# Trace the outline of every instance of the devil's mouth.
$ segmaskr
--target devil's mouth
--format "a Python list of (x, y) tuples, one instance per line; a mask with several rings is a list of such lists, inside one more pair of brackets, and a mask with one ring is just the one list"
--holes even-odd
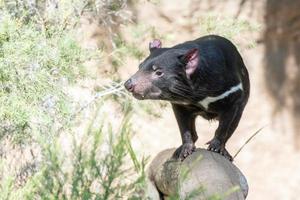
[(152, 91), (150, 92), (145, 94), (135, 93), (134, 92), (132, 93), (135, 98), (139, 100), (150, 99), (154, 99), (152, 100), (159, 99), (160, 99), (161, 93), (160, 91)]
[(139, 100), (141, 100), (145, 99), (145, 96), (138, 93), (132, 93), (135, 98)]

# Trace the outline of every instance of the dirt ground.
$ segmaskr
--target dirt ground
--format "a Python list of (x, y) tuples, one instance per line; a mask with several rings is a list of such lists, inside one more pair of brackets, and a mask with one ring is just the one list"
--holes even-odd
[[(248, 198), (250, 200), (261, 200), (265, 199), (280, 200), (295, 200), (299, 199), (298, 194), (300, 190), (300, 152), (295, 150), (294, 146), (292, 126), (290, 122), (290, 117), (287, 111), (279, 115), (274, 115), (272, 109), (272, 99), (267, 95), (265, 84), (266, 81), (272, 81), (272, 79), (265, 80), (263, 75), (264, 63), (264, 45), (260, 43), (253, 48), (242, 48), (241, 51), (245, 63), (249, 71), (251, 83), (251, 95), (238, 128), (227, 144), (228, 149), (233, 155), (240, 148), (249, 137), (259, 129), (264, 127), (262, 131), (253, 139), (249, 142), (236, 158), (234, 162), (247, 177), (250, 188)], [(208, 1), (185, 1), (176, 0), (174, 1), (160, 1), (157, 5), (145, 1), (139, 4), (138, 11), (138, 22), (156, 27), (160, 33), (170, 34), (172, 38), (166, 42), (165, 46), (171, 45), (196, 38), (200, 36), (192, 20), (194, 15), (212, 11), (219, 14), (233, 16), (238, 12), (239, 1), (225, 1), (219, 4)], [(142, 155), (150, 155), (152, 159), (157, 153), (167, 148), (179, 146), (181, 141), (179, 131), (173, 114), (170, 105), (163, 110), (161, 118), (150, 117), (146, 116), (134, 115), (132, 121), (135, 134), (132, 142), (135, 150)], [(263, 1), (256, 3), (254, 10), (251, 2), (245, 5), (238, 19), (245, 19), (262, 25), (261, 29), (254, 34), (239, 35), (237, 40), (245, 40), (249, 39), (257, 41), (260, 40), (263, 29)], [(205, 147), (205, 143), (212, 138), (215, 130), (217, 126), (217, 122), (209, 122), (204, 120), (199, 117), (196, 124), (199, 138), (197, 143), (197, 147)], [(122, 73), (124, 79), (133, 73), (137, 68), (137, 62), (133, 61), (131, 64), (125, 67)], [(191, 27), (184, 27), (184, 20), (190, 20)], [(148, 40), (143, 44), (147, 49)]]

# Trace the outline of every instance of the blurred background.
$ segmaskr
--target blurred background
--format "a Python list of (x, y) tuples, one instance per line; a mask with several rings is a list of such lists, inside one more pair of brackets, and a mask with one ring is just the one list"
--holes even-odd
[[(184, 1), (148, 0), (2, 0), (0, 4), (0, 199), (145, 199), (145, 172), (147, 165), (156, 154), (164, 149), (179, 146), (181, 142), (179, 131), (170, 106), (167, 102), (157, 101), (138, 101), (124, 91), (123, 82), (138, 69), (138, 65), (148, 54), (148, 43), (155, 38), (161, 39), (163, 46), (167, 47), (208, 34), (218, 34), (226, 37), (236, 44), (249, 71), (251, 84), (251, 95), (238, 128), (226, 146), (233, 156), (245, 142), (257, 131), (261, 130), (242, 150), (233, 161), (247, 177), (250, 189), (248, 199), (253, 200), (269, 199), (278, 200), (297, 200), (300, 187), (300, 0), (256, 0), (190, 0)], [(217, 126), (217, 122), (209, 122), (198, 117), (196, 126), (199, 138), (196, 145), (205, 148), (205, 143), (211, 139)]]

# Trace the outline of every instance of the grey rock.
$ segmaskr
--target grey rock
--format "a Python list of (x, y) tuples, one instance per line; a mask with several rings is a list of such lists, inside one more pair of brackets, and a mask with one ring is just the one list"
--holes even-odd
[(206, 200), (213, 196), (219, 196), (223, 199), (228, 200), (242, 200), (246, 199), (248, 192), (248, 184), (246, 178), (238, 168), (231, 162), (226, 159), (220, 154), (202, 149), (198, 149), (191, 155), (186, 158), (183, 162), (172, 159), (172, 155), (176, 149), (168, 149), (159, 153), (152, 161), (148, 170), (149, 181), (148, 192), (150, 199), (154, 200), (159, 199), (158, 193), (161, 193), (163, 197), (171, 196), (177, 194), (180, 199), (201, 199)]

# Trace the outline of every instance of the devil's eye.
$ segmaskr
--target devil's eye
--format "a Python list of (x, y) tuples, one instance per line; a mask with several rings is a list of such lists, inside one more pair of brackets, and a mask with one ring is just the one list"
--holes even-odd
[(157, 70), (156, 72), (155, 70), (155, 75), (160, 76), (164, 75), (163, 74), (163, 72), (159, 70)]

